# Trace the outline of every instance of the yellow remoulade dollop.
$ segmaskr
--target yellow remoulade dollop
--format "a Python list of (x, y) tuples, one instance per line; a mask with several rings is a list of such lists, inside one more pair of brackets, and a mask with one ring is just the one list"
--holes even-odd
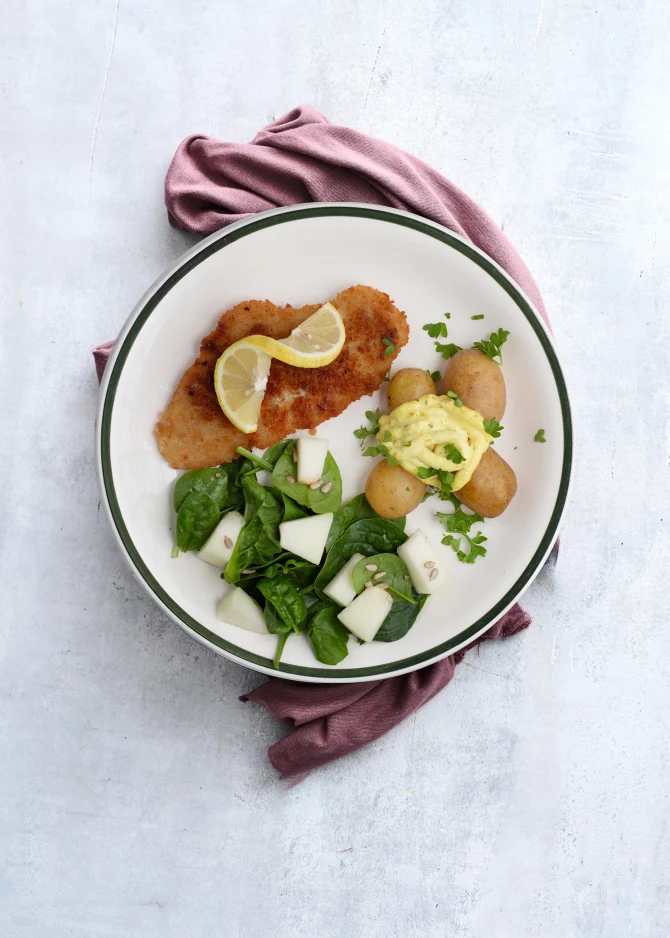
[[(481, 458), (493, 439), (484, 428), (484, 419), (480, 413), (465, 406), (458, 406), (449, 396), (425, 395), (417, 400), (402, 404), (389, 414), (380, 417), (378, 439), (405, 470), (420, 478), (418, 471), (421, 467), (443, 470), (455, 474), (451, 490), (456, 491), (469, 482)], [(457, 463), (447, 457), (444, 448), (451, 443), (463, 458), (463, 462)], [(435, 476), (421, 480), (431, 484), (440, 484)]]

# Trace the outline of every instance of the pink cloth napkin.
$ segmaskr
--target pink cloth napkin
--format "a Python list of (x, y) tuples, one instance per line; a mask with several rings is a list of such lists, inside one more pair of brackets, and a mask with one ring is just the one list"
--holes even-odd
[[(311, 106), (298, 107), (260, 131), (250, 144), (227, 143), (200, 134), (187, 137), (178, 147), (165, 179), (165, 197), (170, 222), (175, 226), (204, 236), (248, 215), (276, 207), (315, 201), (357, 201), (403, 209), (436, 221), (468, 239), (499, 263), (526, 293), (549, 325), (540, 293), (525, 264), (495, 222), (461, 190), (421, 160), (388, 143), (347, 127), (334, 125)], [(468, 648), (411, 674), (348, 685), (315, 685), (273, 678), (242, 698), (261, 704), (279, 721), (294, 726), (294, 731), (269, 748), (269, 758), (282, 777), (300, 777), (312, 769), (354, 751), (384, 735), (448, 684)], [(531, 624), (530, 616), (517, 604), (468, 649), (486, 640), (509, 637)], [(99, 380), (114, 342), (108, 342), (93, 350)]]

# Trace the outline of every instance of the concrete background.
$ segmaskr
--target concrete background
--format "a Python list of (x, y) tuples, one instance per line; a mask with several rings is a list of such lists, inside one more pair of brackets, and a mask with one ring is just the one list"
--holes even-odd
[[(14, 938), (132, 936), (163, 938), (461, 936), (469, 938), (660, 938), (670, 932), (668, 538), (669, 157), (670, 7), (664, 0), (420, 0), (416, 2), (163, 0), (8, 0), (0, 6), (0, 241), (2, 490), (0, 629), (0, 933)], [(117, 551), (100, 507), (92, 453), (96, 387), (90, 348), (115, 334), (143, 290), (191, 241), (167, 225), (162, 203), (163, 174), (180, 139), (194, 130), (245, 142), (265, 123), (301, 102), (312, 103), (331, 119), (387, 138), (437, 166), (489, 209), (520, 249), (544, 292), (571, 388), (578, 437), (574, 485), (557, 568), (542, 575), (525, 599), (535, 623), (524, 635), (469, 656), (451, 686), (412, 719), (364, 752), (328, 767), (291, 790), (278, 781), (264, 751), (281, 732), (263, 712), (236, 699), (260, 678), (205, 651), (166, 619), (140, 591)]]

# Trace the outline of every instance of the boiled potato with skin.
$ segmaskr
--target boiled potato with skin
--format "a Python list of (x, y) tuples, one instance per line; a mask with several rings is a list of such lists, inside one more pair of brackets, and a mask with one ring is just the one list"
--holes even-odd
[(467, 507), (486, 518), (494, 518), (503, 513), (510, 503), (517, 490), (517, 480), (514, 471), (504, 459), (490, 446), (483, 455), (469, 482), (453, 494)]
[(387, 389), (388, 409), (390, 413), (404, 403), (417, 400), (424, 395), (437, 393), (435, 383), (427, 372), (419, 368), (406, 368), (399, 370), (392, 378)]
[(449, 359), (445, 373), (444, 387), (446, 391), (454, 391), (466, 406), (477, 411), (486, 419), (495, 419), (500, 421), (506, 410), (506, 386), (501, 367), (478, 349), (464, 349)]
[(366, 482), (365, 495), (370, 505), (377, 514), (384, 518), (393, 519), (405, 516), (420, 504), (426, 489), (426, 485), (398, 465), (392, 466), (384, 459), (373, 468)]

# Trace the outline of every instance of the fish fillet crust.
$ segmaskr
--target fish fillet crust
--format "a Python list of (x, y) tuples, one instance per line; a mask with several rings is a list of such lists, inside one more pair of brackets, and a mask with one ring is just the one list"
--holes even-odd
[[(319, 309), (322, 304), (280, 307), (268, 301), (249, 301), (241, 303), (224, 313), (213, 331), (202, 340), (199, 356), (183, 375), (165, 412), (161, 413), (154, 431), (160, 451), (174, 469), (198, 469), (230, 461), (235, 457), (237, 446), (265, 449), (296, 431), (313, 429), (326, 420), (340, 414), (353, 402), (376, 391), (381, 385), (394, 359), (410, 337), (406, 315), (396, 307), (387, 294), (367, 286), (357, 285), (343, 291), (331, 301), (342, 315), (347, 337), (340, 355), (329, 365), (314, 369), (298, 368), (273, 359), (257, 431), (249, 436), (235, 428), (221, 411), (214, 388), (213, 377), (216, 361), (231, 344), (252, 334), (262, 334), (278, 339), (287, 337), (294, 328)], [(393, 353), (385, 355), (385, 338), (396, 347)]]

